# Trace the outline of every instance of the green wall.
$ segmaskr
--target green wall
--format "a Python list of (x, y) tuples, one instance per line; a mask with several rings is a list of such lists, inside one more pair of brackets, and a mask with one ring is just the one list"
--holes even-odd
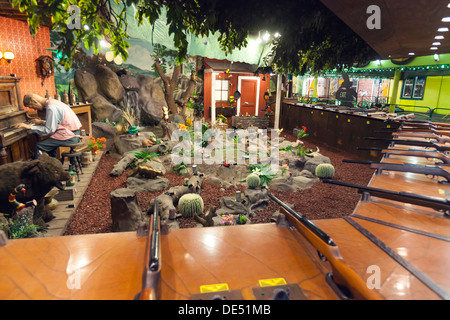
[(450, 112), (450, 76), (427, 76), (424, 95), (423, 100), (409, 99), (401, 99), (402, 90), (403, 86), (403, 81), (400, 81), (399, 85), (399, 89), (397, 95), (397, 100), (399, 105), (406, 106), (411, 106), (411, 108), (405, 109), (418, 112), (425, 112), (427, 107), (431, 109), (440, 108), (448, 108), (448, 110), (436, 110), (436, 112), (445, 114)]
[[(370, 62), (366, 67), (355, 69), (359, 71), (366, 70), (371, 70), (372, 74), (378, 71), (391, 71), (395, 69), (401, 70), (404, 75), (418, 76), (423, 75), (427, 77), (426, 82), (424, 96), (423, 100), (403, 99), (400, 98), (403, 90), (403, 80), (400, 80), (397, 95), (397, 103), (402, 106), (411, 106), (403, 109), (413, 112), (424, 112), (430, 109), (441, 108), (434, 111), (443, 114), (450, 113), (450, 54), (439, 54), (439, 61), (435, 61), (434, 55), (420, 57), (416, 57), (410, 62), (404, 65), (395, 64), (390, 60), (381, 60), (379, 66), (376, 61)], [(393, 81), (391, 79), (390, 94), (392, 94), (392, 89)]]

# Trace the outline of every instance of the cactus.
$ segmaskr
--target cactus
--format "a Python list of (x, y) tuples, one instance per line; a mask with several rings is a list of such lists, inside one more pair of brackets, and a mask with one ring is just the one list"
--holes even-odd
[(199, 215), (203, 213), (204, 205), (203, 200), (200, 196), (200, 195), (193, 193), (189, 193), (184, 195), (180, 198), (178, 205), (179, 211), (183, 217), (192, 217), (196, 214), (197, 215)]
[(260, 182), (260, 179), (258, 175), (256, 174), (251, 174), (247, 176), (246, 181), (247, 184), (250, 189), (254, 189), (259, 186)]
[(326, 163), (322, 163), (317, 166), (315, 172), (316, 176), (321, 179), (329, 179), (333, 177), (335, 173), (335, 169), (333, 165), (331, 164)]

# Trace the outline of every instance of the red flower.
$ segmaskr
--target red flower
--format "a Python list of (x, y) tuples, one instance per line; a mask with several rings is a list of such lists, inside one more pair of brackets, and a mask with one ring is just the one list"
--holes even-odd
[(307, 130), (308, 129), (304, 126), (302, 126), (303, 131), (306, 132)]

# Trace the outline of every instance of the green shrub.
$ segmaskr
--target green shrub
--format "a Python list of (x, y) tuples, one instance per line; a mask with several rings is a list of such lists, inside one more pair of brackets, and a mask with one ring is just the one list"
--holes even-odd
[(315, 173), (318, 178), (323, 179), (332, 179), (335, 173), (335, 169), (333, 165), (332, 164), (324, 163), (323, 164), (319, 164), (316, 168)]
[(182, 196), (179, 201), (178, 205), (179, 211), (183, 217), (193, 217), (195, 213), (196, 214), (199, 215), (203, 213), (204, 205), (203, 200), (200, 195), (194, 193), (190, 193)]
[(260, 179), (258, 175), (256, 174), (251, 174), (247, 176), (246, 181), (247, 184), (250, 189), (254, 189), (260, 185)]

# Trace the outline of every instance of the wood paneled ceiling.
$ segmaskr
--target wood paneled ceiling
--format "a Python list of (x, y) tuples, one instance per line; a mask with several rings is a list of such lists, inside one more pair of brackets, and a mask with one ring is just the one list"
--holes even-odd
[[(438, 32), (439, 27), (450, 27), (450, 22), (442, 22), (443, 17), (450, 17), (449, 0), (333, 0), (320, 0), (324, 4), (373, 48), (383, 58), (405, 58), (410, 57), (410, 53), (420, 56), (435, 54), (450, 53), (450, 32)], [(368, 29), (367, 22), (373, 12), (368, 13), (368, 7), (374, 4), (380, 8), (381, 29)], [(439, 35), (443, 35), (445, 39), (434, 39)], [(433, 45), (437, 41), (442, 45)], [(430, 49), (437, 46), (437, 50)]]

